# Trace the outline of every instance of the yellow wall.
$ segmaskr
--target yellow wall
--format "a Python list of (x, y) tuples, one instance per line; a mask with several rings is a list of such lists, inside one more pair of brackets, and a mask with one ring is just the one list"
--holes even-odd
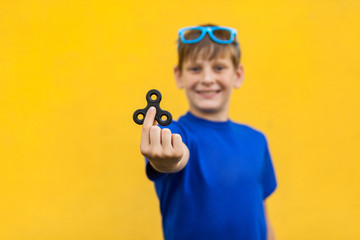
[(0, 239), (11, 240), (37, 239), (101, 240), (120, 239), (161, 239), (161, 220), (156, 196), (151, 182), (146, 179), (144, 172), (144, 162), (139, 152), (140, 127), (131, 120), (133, 111), (146, 105), (145, 94), (151, 88), (158, 88), (163, 94), (162, 108), (170, 111), (176, 119), (187, 109), (185, 95), (176, 89), (171, 70), (176, 63), (176, 31), (181, 27), (211, 22), (237, 28), (244, 55), (246, 78), (243, 87), (235, 92), (231, 108), (231, 118), (249, 124), (265, 132), (268, 137), (279, 184), (277, 191), (268, 201), (269, 211), (278, 239), (360, 239), (360, 115), (359, 111), (360, 72), (359, 68), (360, 50), (360, 0), (225, 1), (148, 1), (102, 1), (46, 0), (22, 1), (2, 0), (0, 4)]

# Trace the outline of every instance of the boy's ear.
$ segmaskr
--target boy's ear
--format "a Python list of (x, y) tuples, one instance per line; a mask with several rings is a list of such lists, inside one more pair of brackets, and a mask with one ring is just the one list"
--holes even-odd
[(176, 83), (178, 88), (181, 89), (183, 88), (183, 85), (181, 77), (181, 72), (178, 66), (175, 66), (174, 69), (174, 75)]
[(244, 79), (244, 69), (242, 64), (240, 62), (235, 72), (235, 75), (234, 88), (236, 88), (236, 89), (241, 87), (243, 83)]

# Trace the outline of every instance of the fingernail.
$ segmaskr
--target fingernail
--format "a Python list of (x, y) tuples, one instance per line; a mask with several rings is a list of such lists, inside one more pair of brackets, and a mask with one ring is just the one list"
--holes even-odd
[(155, 107), (151, 106), (149, 110), (150, 112), (154, 112), (155, 111)]

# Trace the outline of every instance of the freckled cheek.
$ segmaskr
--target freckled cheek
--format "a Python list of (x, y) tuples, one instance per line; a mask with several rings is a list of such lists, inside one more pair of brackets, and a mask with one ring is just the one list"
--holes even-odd
[(186, 88), (190, 90), (194, 90), (197, 85), (197, 81), (193, 81), (195, 80), (191, 81), (188, 81), (186, 85)]
[(227, 89), (232, 88), (231, 82), (226, 80), (221, 80), (223, 81), (219, 81), (219, 85), (224, 89)]
[(218, 86), (219, 86), (221, 90), (225, 90), (227, 88), (226, 85), (227, 84), (222, 83), (224, 82), (218, 81)]

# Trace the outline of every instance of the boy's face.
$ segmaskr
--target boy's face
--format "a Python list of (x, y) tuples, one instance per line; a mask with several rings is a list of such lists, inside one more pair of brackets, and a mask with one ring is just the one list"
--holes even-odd
[(199, 58), (194, 61), (189, 59), (184, 61), (182, 71), (176, 67), (175, 70), (175, 78), (179, 88), (184, 88), (190, 105), (190, 112), (205, 119), (223, 121), (228, 119), (228, 112), (230, 100), (233, 88), (239, 88), (243, 81), (243, 67), (240, 63), (236, 69), (234, 66), (229, 55), (225, 56), (219, 56), (211, 60)]

